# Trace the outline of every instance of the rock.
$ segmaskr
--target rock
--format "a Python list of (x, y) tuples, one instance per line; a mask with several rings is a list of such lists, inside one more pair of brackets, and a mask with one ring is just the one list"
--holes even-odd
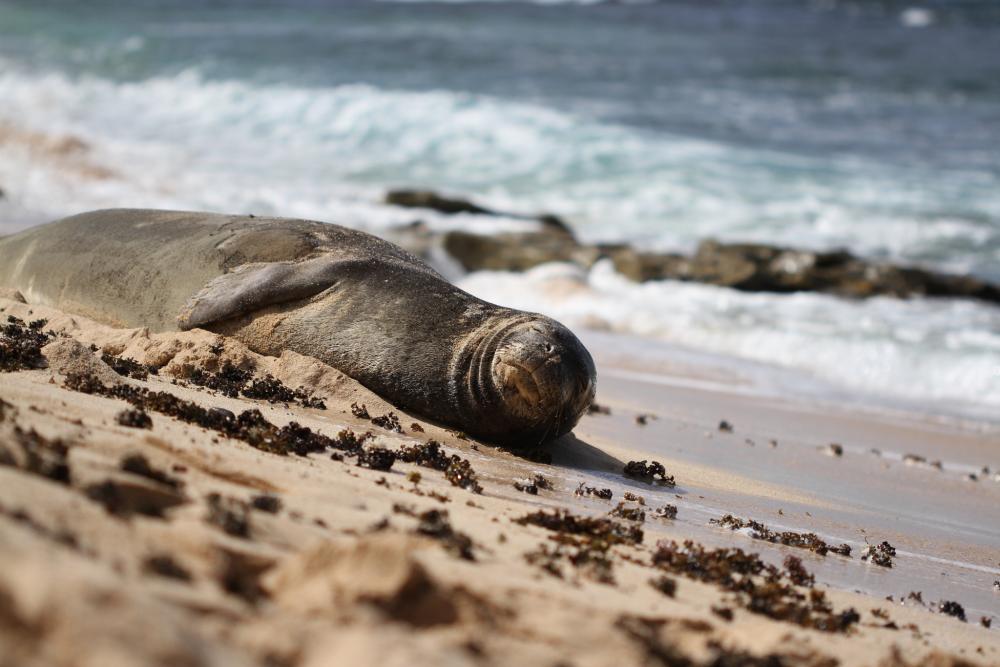
[(460, 231), (436, 233), (420, 222), (390, 230), (384, 235), (452, 277), (476, 270), (523, 271), (548, 262), (571, 262), (588, 269), (600, 258), (610, 258), (618, 272), (634, 281), (671, 280), (700, 282), (746, 291), (780, 292), (815, 291), (855, 298), (890, 296), (902, 298), (925, 296), (973, 298), (1000, 304), (1000, 286), (969, 276), (947, 275), (913, 267), (904, 267), (865, 260), (843, 250), (815, 251), (756, 243), (723, 243), (710, 239), (701, 243), (692, 257), (671, 253), (647, 252), (622, 244), (582, 244), (575, 239), (568, 225), (555, 215), (522, 216), (496, 212), (464, 199), (444, 196), (429, 190), (393, 190), (386, 194), (385, 203), (404, 207), (427, 208), (447, 214), (466, 213), (510, 217), (536, 221), (542, 225), (540, 231), (483, 235)]
[(425, 208), (448, 214), (467, 213), (491, 215), (495, 215), (494, 212), (463, 199), (446, 197), (429, 190), (402, 190), (391, 190), (386, 194), (385, 203), (402, 207)]
[(654, 253), (641, 252), (629, 246), (606, 246), (599, 246), (602, 256), (606, 256), (611, 259), (617, 271), (631, 280), (638, 282), (644, 282), (653, 280), (676, 279), (683, 280), (688, 279), (691, 269), (691, 260), (678, 254)]
[(485, 270), (522, 271), (547, 262), (571, 262), (588, 269), (600, 258), (610, 258), (617, 271), (633, 281), (668, 280), (693, 281), (753, 292), (780, 292), (816, 291), (854, 298), (885, 296), (904, 298), (925, 296), (974, 298), (1000, 304), (1000, 287), (970, 276), (947, 275), (917, 268), (872, 262), (855, 256), (844, 250), (821, 252), (760, 244), (727, 244), (712, 240), (703, 241), (691, 258), (673, 253), (644, 252), (627, 245), (603, 244), (581, 244), (568, 235), (546, 232), (483, 235), (454, 231), (441, 235), (441, 247), (467, 271)]
[(423, 208), (434, 210), (448, 215), (464, 213), (476, 214), (490, 216), (500, 216), (538, 221), (546, 232), (560, 234), (572, 237), (572, 232), (568, 224), (556, 215), (545, 213), (535, 216), (527, 216), (500, 212), (483, 207), (464, 199), (444, 196), (429, 190), (417, 190), (402, 189), (388, 191), (384, 199), (386, 204), (402, 207)]
[(599, 257), (599, 250), (577, 244), (571, 237), (543, 232), (535, 233), (508, 233), (493, 235), (481, 235), (465, 232), (453, 231), (445, 234), (442, 240), (443, 249), (458, 261), (466, 271), (487, 270), (524, 271), (540, 264), (551, 262), (572, 262), (589, 267)]

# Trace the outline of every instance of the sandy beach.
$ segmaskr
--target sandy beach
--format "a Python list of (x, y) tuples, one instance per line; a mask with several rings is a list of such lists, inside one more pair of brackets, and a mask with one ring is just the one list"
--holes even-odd
[[(514, 455), (402, 413), (333, 368), (301, 355), (260, 357), (233, 340), (198, 330), (172, 334), (110, 328), (76, 316), (3, 298), (0, 313), (13, 335), (43, 331), (46, 368), (0, 372), (0, 647), (2, 665), (611, 665), (987, 665), (999, 663), (1000, 484), (996, 478), (996, 424), (937, 420), (777, 395), (732, 368), (657, 348), (630, 362), (609, 334), (582, 332), (600, 368), (596, 409), (574, 431), (545, 450)], [(258, 430), (298, 423), (298, 441), (317, 450), (304, 456), (281, 449), (288, 440), (224, 435), (217, 418), (259, 410)], [(309, 387), (276, 403), (247, 397), (227, 386), (203, 387), (229, 364), (260, 380), (271, 374), (284, 388)], [(623, 476), (625, 463), (657, 460), (665, 469), (647, 480)], [(350, 452), (348, 431), (364, 438), (361, 458)], [(766, 524), (731, 531), (735, 518)]]

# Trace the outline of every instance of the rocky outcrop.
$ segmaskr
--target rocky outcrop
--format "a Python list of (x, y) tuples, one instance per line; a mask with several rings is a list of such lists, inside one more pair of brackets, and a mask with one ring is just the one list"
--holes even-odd
[[(767, 244), (702, 242), (693, 255), (647, 252), (622, 244), (585, 244), (577, 241), (564, 222), (553, 216), (540, 216), (541, 228), (538, 232), (506, 233), (483, 235), (460, 231), (436, 233), (419, 223), (387, 232), (386, 237), (433, 263), (442, 250), (466, 271), (488, 270), (523, 271), (547, 262), (569, 262), (588, 268), (600, 259), (610, 259), (619, 273), (634, 281), (673, 280), (699, 282), (753, 292), (822, 292), (857, 298), (884, 296), (907, 298), (921, 296), (972, 298), (1000, 304), (1000, 286), (971, 276), (954, 275), (863, 259), (844, 250), (814, 251)], [(430, 208), (447, 213), (474, 213), (493, 216), (498, 214), (465, 200), (446, 198), (429, 191), (401, 191), (390, 191), (386, 201), (396, 205)]]
[(845, 251), (821, 252), (760, 244), (726, 244), (711, 240), (703, 242), (693, 255), (645, 252), (624, 245), (582, 244), (572, 239), (545, 233), (502, 234), (489, 236), (460, 232), (447, 232), (440, 237), (441, 247), (467, 271), (486, 270), (523, 271), (548, 262), (570, 262), (588, 268), (601, 258), (610, 259), (619, 273), (634, 281), (671, 280), (699, 282), (752, 292), (822, 292), (857, 298), (884, 296), (907, 298), (921, 296), (972, 298), (1000, 304), (1000, 286), (973, 277), (940, 273), (918, 268), (868, 261)]

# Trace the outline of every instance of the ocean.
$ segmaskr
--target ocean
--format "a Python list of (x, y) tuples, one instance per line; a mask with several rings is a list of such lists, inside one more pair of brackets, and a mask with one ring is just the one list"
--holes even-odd
[[(1000, 3), (956, 0), (918, 3), (882, 1), (499, 2), (167, 1), (96, 2), (0, 0), (0, 234), (83, 210), (114, 206), (164, 207), (308, 217), (376, 231), (413, 220), (417, 213), (380, 204), (386, 189), (403, 186), (438, 189), (510, 212), (552, 212), (563, 216), (584, 241), (625, 241), (648, 249), (690, 250), (703, 238), (768, 242), (811, 248), (844, 248), (868, 257), (1000, 280)], [(568, 324), (635, 336), (795, 372), (842, 392), (933, 412), (1000, 419), (1000, 308), (970, 301), (929, 299), (853, 301), (819, 294), (748, 294), (711, 286), (665, 282), (636, 285), (600, 262), (590, 271), (550, 264), (524, 274), (473, 274), (457, 278), (463, 288), (496, 302), (546, 312)], [(432, 224), (486, 227), (486, 221), (421, 216)]]

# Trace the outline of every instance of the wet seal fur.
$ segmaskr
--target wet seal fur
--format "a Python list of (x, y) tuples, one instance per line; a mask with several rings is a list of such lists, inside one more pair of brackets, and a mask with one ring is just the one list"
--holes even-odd
[(399, 406), (482, 438), (510, 446), (534, 446), (570, 431), (593, 399), (596, 374), (590, 354), (567, 328), (548, 317), (489, 304), (455, 287), (426, 264), (395, 245), (363, 232), (314, 221), (169, 211), (115, 209), (80, 214), (0, 240), (0, 286), (19, 290), (29, 303), (49, 305), (117, 326), (144, 326), (156, 331), (200, 328), (235, 337), (258, 353), (274, 355), (291, 350), (317, 358), (344, 372)]

